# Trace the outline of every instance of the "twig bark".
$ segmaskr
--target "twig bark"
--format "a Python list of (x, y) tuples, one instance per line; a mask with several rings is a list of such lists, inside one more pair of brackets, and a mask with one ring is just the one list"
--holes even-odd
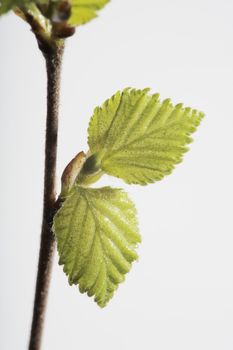
[(43, 218), (41, 236), (41, 241), (35, 294), (33, 315), (30, 339), (29, 346), (29, 350), (40, 350), (48, 294), (55, 244), (54, 236), (51, 230), (53, 217), (56, 209), (55, 206), (56, 196), (55, 187), (56, 169), (57, 147), (58, 119), (60, 84), (60, 78), (62, 59), (64, 47), (61, 45), (50, 51), (44, 52), (46, 62), (47, 74), (47, 116), (46, 131), (45, 154), (44, 187), (44, 197)]

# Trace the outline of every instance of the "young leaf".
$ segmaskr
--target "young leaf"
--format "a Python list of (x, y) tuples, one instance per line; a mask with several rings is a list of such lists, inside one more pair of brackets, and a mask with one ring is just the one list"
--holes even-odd
[(59, 263), (64, 265), (64, 271), (68, 275), (70, 284), (78, 284), (79, 288), (82, 293), (87, 292), (88, 296), (95, 296), (95, 300), (100, 307), (104, 307), (112, 296), (117, 287), (124, 279), (124, 275), (130, 270), (132, 262), (138, 258), (135, 249), (140, 241), (137, 224), (136, 213), (133, 203), (129, 199), (126, 193), (119, 189), (114, 189), (107, 187), (96, 189), (74, 186), (70, 192), (62, 207), (56, 214), (54, 219), (53, 230), (55, 234), (58, 246), (58, 250), (60, 258)]
[(18, 0), (3, 0), (1, 1), (0, 2), (0, 15), (4, 14), (5, 13), (6, 13), (11, 10), (15, 7), (20, 6), (27, 2), (31, 2), (30, 1)]
[[(69, 19), (69, 24), (76, 26), (84, 24), (97, 17), (97, 12), (105, 6), (110, 0), (70, 0), (71, 4), (71, 15)], [(20, 7), (32, 3), (36, 3), (43, 4), (49, 2), (48, 0), (2, 0), (0, 3), (0, 15), (1, 15), (15, 8), (16, 7)], [(60, 2), (57, 0), (51, 0), (51, 2)]]
[(46, 2), (46, 0), (1, 0), (0, 3), (0, 15), (4, 14), (11, 10), (12, 10), (17, 7), (25, 6), (29, 5), (33, 3), (38, 3), (42, 4)]
[(97, 16), (97, 11), (103, 8), (109, 1), (110, 0), (72, 0), (71, 19), (70, 17), (69, 23), (72, 25), (76, 26), (84, 24), (88, 22)]
[[(90, 122), (88, 132), (89, 136), (88, 141), (90, 149), (90, 159), (93, 164), (107, 174), (121, 178), (126, 182), (144, 185), (150, 183), (160, 180), (166, 175), (170, 174), (177, 163), (181, 162), (183, 154), (189, 149), (185, 146), (192, 141), (190, 135), (195, 131), (204, 114), (189, 108), (183, 108), (182, 104), (173, 106), (169, 99), (160, 102), (158, 94), (151, 95), (147, 94), (149, 89), (137, 90), (128, 88), (121, 93), (119, 92), (110, 99), (105, 102), (102, 106), (96, 108)], [(90, 164), (89, 159), (86, 164)]]

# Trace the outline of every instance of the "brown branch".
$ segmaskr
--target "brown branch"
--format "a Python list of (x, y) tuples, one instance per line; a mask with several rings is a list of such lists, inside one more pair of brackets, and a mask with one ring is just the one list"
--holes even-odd
[(40, 348), (46, 309), (49, 286), (53, 259), (54, 254), (55, 242), (53, 234), (51, 230), (53, 217), (56, 210), (55, 205), (56, 198), (55, 185), (56, 169), (57, 147), (58, 119), (59, 102), (60, 82), (60, 77), (63, 51), (64, 47), (60, 44), (55, 49), (50, 51), (45, 48), (44, 55), (46, 60), (47, 76), (47, 119), (46, 132), (45, 155), (44, 186), (44, 198), (43, 217), (39, 258), (33, 315), (30, 340), (29, 345), (29, 350), (39, 350)]

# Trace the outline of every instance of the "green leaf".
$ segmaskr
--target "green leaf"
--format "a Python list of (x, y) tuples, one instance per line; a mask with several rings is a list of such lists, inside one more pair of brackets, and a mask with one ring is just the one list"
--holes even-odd
[(0, 0), (0, 15), (4, 14), (12, 10), (16, 7), (19, 7), (26, 6), (33, 3), (43, 3), (46, 1), (44, 0)]
[(130, 270), (132, 262), (138, 258), (135, 249), (140, 241), (137, 224), (136, 213), (133, 203), (129, 199), (126, 193), (119, 189), (114, 189), (107, 187), (96, 189), (74, 186), (70, 192), (62, 207), (56, 214), (54, 219), (53, 230), (56, 236), (60, 260), (58, 262), (64, 266), (64, 271), (68, 275), (70, 284), (78, 284), (81, 293), (87, 292), (88, 296), (95, 296), (95, 300), (100, 307), (104, 307), (112, 296), (117, 287), (124, 279), (124, 275)]
[(160, 180), (166, 175), (170, 174), (177, 163), (181, 162), (183, 154), (189, 149), (185, 146), (192, 141), (190, 135), (195, 131), (204, 114), (190, 108), (183, 108), (182, 103), (175, 106), (168, 99), (161, 102), (158, 94), (150, 95), (148, 93), (149, 89), (139, 90), (127, 88), (122, 93), (117, 92), (113, 97), (105, 102), (102, 106), (96, 108), (90, 122), (88, 132), (88, 141), (90, 149), (90, 158), (86, 160), (88, 165), (90, 163), (95, 164), (95, 168), (99, 167), (102, 171), (110, 175), (123, 179), (125, 182), (144, 185), (150, 183)]
[(21, 0), (1, 0), (0, 3), (0, 15), (1, 15), (5, 13), (6, 13), (11, 10), (15, 7), (20, 6), (23, 4), (24, 4), (25, 1)]
[(72, 0), (71, 19), (70, 17), (69, 23), (76, 26), (84, 24), (88, 22), (94, 18), (97, 17), (97, 11), (103, 8), (109, 1), (110, 0)]

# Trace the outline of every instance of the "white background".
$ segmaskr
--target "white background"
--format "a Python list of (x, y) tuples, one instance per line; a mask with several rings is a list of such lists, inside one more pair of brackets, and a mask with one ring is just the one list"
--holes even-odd
[[(233, 117), (232, 112), (233, 90), (233, 0), (113, 0), (100, 14), (99, 18), (78, 29), (76, 35), (67, 41), (63, 70), (58, 162), (58, 186), (61, 173), (68, 161), (80, 150), (87, 150), (87, 126), (94, 107), (100, 104), (117, 90), (129, 86), (142, 88), (148, 86), (161, 93), (162, 98), (171, 97), (174, 103), (181, 102), (204, 111), (206, 116), (185, 159), (168, 178), (147, 187), (127, 186), (106, 176), (102, 184), (120, 185), (129, 191), (138, 208), (141, 233), (143, 240), (139, 250), (140, 258), (107, 307), (101, 311), (89, 297), (80, 294), (77, 288), (69, 286), (56, 257), (53, 272), (42, 350), (92, 350), (142, 350), (233, 350), (233, 235), (232, 212), (233, 190)], [(0, 187), (1, 194), (0, 207), (0, 267), (1, 271), (0, 302), (0, 349), (5, 350), (26, 350), (31, 319), (38, 254), (42, 205), (43, 159), (46, 104), (46, 78), (43, 58), (27, 25), (11, 14), (0, 19), (0, 152), (1, 156)]]

